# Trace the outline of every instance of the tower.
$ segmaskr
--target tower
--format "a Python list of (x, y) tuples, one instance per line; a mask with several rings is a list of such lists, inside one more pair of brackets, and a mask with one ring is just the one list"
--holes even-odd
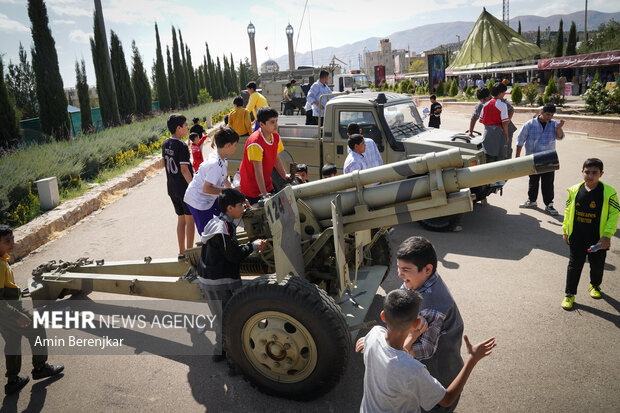
[(289, 23), (286, 28), (286, 33), (288, 41), (288, 45), (289, 65), (289, 70), (292, 71), (295, 69), (295, 60), (293, 44), (293, 35), (294, 31), (292, 26)]
[(247, 32), (249, 36), (250, 45), (251, 59), (251, 64), (253, 69), (255, 73), (259, 73), (258, 72), (255, 43), (255, 26), (250, 22), (248, 26), (247, 27)]
[(509, 25), (509, 0), (503, 0), (503, 21), (508, 27)]

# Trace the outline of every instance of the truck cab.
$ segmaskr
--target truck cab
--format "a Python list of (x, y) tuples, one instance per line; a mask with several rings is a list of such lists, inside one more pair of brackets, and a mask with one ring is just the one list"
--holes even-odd
[(345, 73), (337, 74), (333, 75), (333, 90), (337, 92), (356, 91), (370, 90), (370, 83), (366, 75), (359, 70), (351, 70), (350, 73)]

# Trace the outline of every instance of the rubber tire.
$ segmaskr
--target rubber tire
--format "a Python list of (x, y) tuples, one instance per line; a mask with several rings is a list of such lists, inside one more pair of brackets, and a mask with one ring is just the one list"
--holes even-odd
[[(345, 318), (335, 301), (316, 285), (296, 276), (287, 276), (279, 285), (274, 274), (259, 277), (249, 282), (231, 298), (224, 311), (223, 323), (224, 329), (223, 334), (227, 357), (252, 385), (264, 393), (295, 400), (312, 400), (333, 389), (345, 372), (352, 346), (351, 338)], [(294, 383), (283, 383), (272, 380), (265, 376), (253, 366), (244, 354), (241, 335), (244, 324), (254, 315), (264, 311), (277, 311), (293, 317), (309, 331), (317, 347), (317, 363), (313, 371), (304, 380)]]
[(449, 216), (443, 216), (419, 221), (420, 224), (425, 228), (431, 231), (446, 231), (450, 229), (454, 224), (456, 220), (456, 215), (451, 215)]

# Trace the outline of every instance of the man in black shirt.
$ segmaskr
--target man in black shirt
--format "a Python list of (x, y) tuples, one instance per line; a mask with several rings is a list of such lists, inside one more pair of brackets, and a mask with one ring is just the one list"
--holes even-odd
[(167, 126), (170, 131), (172, 136), (164, 141), (162, 145), (162, 156), (167, 178), (167, 191), (172, 201), (176, 213), (178, 217), (177, 228), (177, 237), (179, 248), (179, 253), (178, 257), (180, 260), (185, 259), (185, 249), (192, 247), (194, 239), (194, 221), (190, 212), (183, 200), (185, 192), (193, 177), (188, 146), (181, 139), (187, 136), (188, 130), (187, 120), (183, 115), (177, 114), (171, 114), (167, 122)]

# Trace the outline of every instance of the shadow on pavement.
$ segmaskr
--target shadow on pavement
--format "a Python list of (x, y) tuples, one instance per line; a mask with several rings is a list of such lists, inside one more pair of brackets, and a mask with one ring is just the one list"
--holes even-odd
[[(48, 378), (45, 380), (39, 381), (32, 385), (30, 399), (28, 406), (24, 410), (24, 412), (31, 412), (36, 413), (42, 411), (44, 406), (47, 395), (47, 388), (48, 386), (64, 377), (64, 373), (59, 374), (59, 375)], [(17, 405), (19, 399), (19, 395), (24, 393), (23, 388), (21, 392), (7, 396), (4, 398), (1, 412), (14, 413), (18, 411)]]

